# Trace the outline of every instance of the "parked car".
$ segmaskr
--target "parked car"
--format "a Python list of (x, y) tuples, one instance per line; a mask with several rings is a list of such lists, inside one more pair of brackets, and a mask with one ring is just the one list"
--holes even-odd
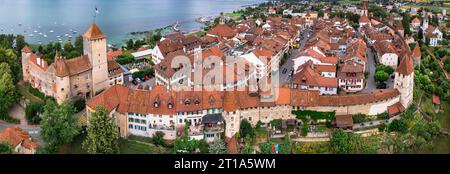
[(282, 72), (282, 74), (284, 74), (288, 71), (287, 70), (285, 67)]

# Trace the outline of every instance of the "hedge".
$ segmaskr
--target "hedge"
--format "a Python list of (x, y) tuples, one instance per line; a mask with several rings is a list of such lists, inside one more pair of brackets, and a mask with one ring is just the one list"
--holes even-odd
[(301, 119), (302, 121), (306, 122), (307, 116), (309, 116), (312, 120), (316, 121), (322, 119), (324, 119), (328, 122), (334, 119), (335, 117), (335, 112), (322, 112), (307, 110), (299, 110), (295, 111), (292, 111), (293, 114), (295, 114), (297, 119)]

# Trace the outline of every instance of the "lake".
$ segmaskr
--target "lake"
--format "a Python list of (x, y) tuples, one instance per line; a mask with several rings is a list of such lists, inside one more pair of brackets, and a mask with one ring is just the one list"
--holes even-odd
[(173, 24), (178, 20), (182, 31), (189, 32), (195, 29), (199, 29), (203, 26), (195, 21), (196, 18), (204, 16), (217, 16), (222, 12), (230, 12), (251, 5), (267, 1), (268, 0), (0, 0), (0, 34), (23, 34), (26, 38), (27, 42), (34, 43), (54, 41), (60, 40), (63, 41), (72, 39), (84, 32), (94, 20), (95, 8), (99, 11), (95, 20), (108, 37), (108, 43), (117, 44), (128, 38), (130, 32), (142, 31), (146, 31)]

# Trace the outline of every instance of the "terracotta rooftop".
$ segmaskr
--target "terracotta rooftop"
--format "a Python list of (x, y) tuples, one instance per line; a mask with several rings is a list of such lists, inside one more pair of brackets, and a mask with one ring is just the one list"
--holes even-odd
[(236, 33), (231, 27), (226, 24), (219, 24), (209, 30), (208, 33), (208, 34), (218, 36), (222, 38), (228, 38), (228, 39), (233, 37), (237, 34)]
[(409, 75), (414, 72), (414, 67), (412, 58), (408, 55), (406, 55), (401, 61), (399, 65), (396, 70), (399, 74), (405, 75)]
[(433, 104), (439, 105), (440, 104), (440, 100), (438, 96), (434, 94), (433, 93), (432, 98)]
[(335, 118), (335, 122), (337, 127), (344, 128), (349, 127), (353, 127), (353, 122), (352, 115), (336, 115)]
[(25, 45), (22, 49), (21, 51), (25, 53), (32, 53), (32, 49), (27, 45)]
[(13, 147), (14, 148), (19, 145), (20, 145), (28, 149), (35, 149), (38, 147), (38, 143), (32, 138), (31, 138), (29, 134), (21, 129), (22, 128), (14, 127), (16, 128), (9, 127), (0, 134), (0, 141), (8, 141)]
[(83, 35), (83, 37), (85, 37), (89, 39), (101, 39), (106, 37), (106, 36), (101, 30), (94, 22)]

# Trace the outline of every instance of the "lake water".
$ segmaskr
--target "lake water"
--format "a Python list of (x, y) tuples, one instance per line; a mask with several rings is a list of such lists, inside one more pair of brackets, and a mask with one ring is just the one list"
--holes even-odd
[(27, 41), (32, 43), (56, 41), (60, 38), (63, 41), (70, 39), (69, 36), (75, 37), (85, 31), (93, 21), (93, 17), (95, 13), (95, 6), (100, 11), (96, 18), (96, 22), (106, 34), (108, 38), (108, 43), (118, 43), (127, 38), (129, 33), (135, 31), (146, 31), (173, 24), (178, 20), (181, 25), (181, 30), (188, 32), (203, 26), (195, 22), (196, 18), (204, 16), (217, 16), (222, 12), (231, 12), (244, 6), (255, 4), (267, 1), (268, 0), (0, 0), (0, 34), (11, 33), (25, 35)]

